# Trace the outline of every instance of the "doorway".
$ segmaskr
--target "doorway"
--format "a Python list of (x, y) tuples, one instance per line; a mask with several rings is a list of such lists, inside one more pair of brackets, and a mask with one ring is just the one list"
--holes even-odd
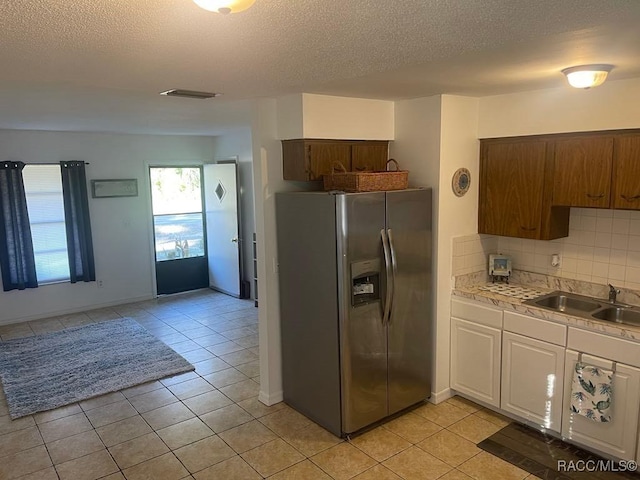
[(170, 166), (168, 167), (150, 167), (150, 175), (154, 237), (157, 294), (171, 294), (208, 287), (209, 281), (207, 258), (207, 243), (203, 204), (203, 174), (201, 166)]

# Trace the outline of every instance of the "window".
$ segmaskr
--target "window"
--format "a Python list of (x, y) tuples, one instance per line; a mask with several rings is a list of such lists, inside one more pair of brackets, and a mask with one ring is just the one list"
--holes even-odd
[(39, 284), (44, 284), (70, 280), (62, 187), (60, 166), (56, 164), (50, 165), (26, 165), (23, 171), (23, 177), (36, 266), (37, 279)]
[(205, 253), (204, 226), (202, 207), (201, 176), (201, 167), (151, 167), (150, 172), (154, 226), (156, 258), (156, 262), (193, 257), (203, 257)]

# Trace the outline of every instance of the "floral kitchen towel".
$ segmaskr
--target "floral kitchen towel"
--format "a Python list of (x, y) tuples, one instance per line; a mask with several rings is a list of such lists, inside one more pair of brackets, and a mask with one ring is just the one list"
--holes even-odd
[(609, 411), (612, 400), (612, 382), (614, 371), (577, 362), (575, 368), (572, 385), (571, 402), (571, 411), (596, 422), (611, 422), (611, 417)]

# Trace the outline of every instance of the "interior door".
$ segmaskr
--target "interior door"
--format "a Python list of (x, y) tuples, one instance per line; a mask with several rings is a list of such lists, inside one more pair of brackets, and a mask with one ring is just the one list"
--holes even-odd
[(388, 322), (388, 369), (389, 415), (429, 398), (431, 391), (430, 381), (432, 346), (430, 335), (431, 325), (431, 297), (432, 293), (431, 278), (432, 225), (431, 220), (432, 210), (431, 189), (386, 192), (386, 224), (391, 250), (393, 277), (393, 295), (391, 313)]
[(237, 173), (237, 163), (233, 161), (222, 161), (215, 164), (204, 164), (206, 222), (207, 231), (209, 286), (214, 289), (233, 296), (240, 297), (241, 289), (241, 262), (242, 240), (239, 230), (239, 219)]

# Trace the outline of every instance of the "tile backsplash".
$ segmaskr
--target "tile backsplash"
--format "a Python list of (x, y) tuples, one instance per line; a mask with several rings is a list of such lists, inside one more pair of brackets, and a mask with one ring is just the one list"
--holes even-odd
[(473, 234), (467, 236), (457, 237), (453, 238), (452, 253), (452, 275), (457, 276), (472, 273), (483, 270), (486, 271), (488, 264), (488, 257), (490, 253), (496, 253), (498, 250), (499, 237), (490, 235), (478, 234)]
[[(474, 235), (453, 238), (453, 276), (473, 272), (486, 267), (489, 253), (499, 253), (511, 256), (514, 269), (539, 273), (600, 284), (612, 283), (617, 286), (640, 291), (640, 211), (572, 208), (570, 214), (569, 237), (550, 241), (543, 241), (485, 235)], [(551, 258), (554, 253), (560, 255), (561, 263), (559, 267), (551, 267)]]

